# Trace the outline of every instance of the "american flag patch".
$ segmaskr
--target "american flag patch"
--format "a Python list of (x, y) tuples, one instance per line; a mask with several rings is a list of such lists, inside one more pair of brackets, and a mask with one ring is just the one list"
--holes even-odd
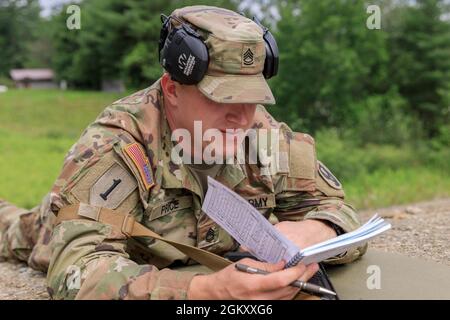
[(148, 191), (154, 184), (154, 182), (151, 168), (150, 163), (141, 146), (137, 143), (132, 143), (123, 148), (127, 154), (133, 162), (138, 170), (140, 174), (146, 188)]

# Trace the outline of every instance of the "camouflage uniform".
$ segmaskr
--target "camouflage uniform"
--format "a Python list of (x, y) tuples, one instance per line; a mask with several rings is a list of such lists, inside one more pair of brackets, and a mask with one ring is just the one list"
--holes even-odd
[[(61, 174), (40, 206), (30, 211), (17, 208), (4, 202), (0, 204), (0, 221), (2, 241), (1, 253), (3, 257), (14, 257), (27, 262), (35, 268), (48, 271), (48, 290), (53, 299), (185, 299), (190, 282), (197, 272), (177, 271), (176, 267), (196, 263), (166, 243), (148, 238), (128, 239), (112, 226), (93, 221), (79, 220), (64, 221), (51, 231), (55, 216), (62, 207), (79, 202), (131, 214), (145, 226), (166, 238), (202, 248), (220, 255), (239, 247), (229, 235), (202, 212), (201, 207), (203, 194), (199, 185), (186, 166), (173, 163), (170, 157), (173, 146), (159, 80), (150, 87), (117, 101), (105, 109), (85, 131), (66, 156)], [(288, 126), (273, 119), (262, 105), (258, 105), (253, 128), (260, 129), (280, 128), (280, 149), (286, 156), (279, 159), (275, 171), (268, 175), (266, 168), (258, 164), (226, 164), (220, 170), (216, 179), (245, 198), (267, 218), (273, 214), (279, 221), (288, 220), (318, 219), (332, 222), (346, 232), (353, 230), (360, 225), (355, 210), (343, 202), (344, 194), (341, 184), (316, 158), (314, 140), (307, 134), (292, 132)], [(261, 31), (253, 22), (237, 14), (217, 8), (195, 6), (182, 9), (191, 13), (189, 21), (201, 28), (203, 33), (212, 32), (205, 42), (209, 43), (211, 73), (197, 86), (206, 96), (217, 101), (274, 103), (269, 87), (259, 87), (264, 56)], [(330, 263), (345, 263), (355, 260), (365, 252), (365, 246), (329, 260)], [(240, 68), (243, 52), (250, 46), (254, 53), (254, 69)], [(256, 86), (243, 91), (236, 76), (244, 74)], [(231, 43), (225, 51), (221, 40), (226, 36)], [(225, 74), (232, 74), (227, 81), (217, 76)], [(233, 37), (228, 36), (233, 29)], [(229, 95), (230, 90), (237, 95)], [(217, 58), (226, 55), (227, 59)]]

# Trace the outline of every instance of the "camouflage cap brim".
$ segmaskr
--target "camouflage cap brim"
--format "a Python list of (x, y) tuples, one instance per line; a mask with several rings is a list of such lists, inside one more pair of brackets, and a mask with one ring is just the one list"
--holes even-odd
[(215, 102), (234, 104), (232, 103), (267, 104), (275, 104), (275, 99), (263, 75), (261, 73), (256, 75), (224, 75), (218, 76), (206, 75), (197, 86), (204, 95)]

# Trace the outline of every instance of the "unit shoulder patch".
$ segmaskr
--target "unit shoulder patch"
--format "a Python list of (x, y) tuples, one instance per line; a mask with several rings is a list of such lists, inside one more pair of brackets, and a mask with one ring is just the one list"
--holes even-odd
[(119, 164), (115, 163), (97, 180), (90, 190), (89, 201), (91, 205), (115, 209), (137, 188), (137, 183), (134, 177), (121, 166)]
[(326, 182), (329, 186), (337, 190), (341, 190), (342, 189), (342, 185), (340, 182), (331, 172), (324, 164), (319, 161), (318, 162), (318, 171), (320, 175)]
[(78, 179), (71, 189), (66, 191), (66, 195), (71, 203), (78, 202), (113, 209), (119, 209), (124, 212), (129, 212), (135, 207), (139, 200), (137, 189), (138, 183), (135, 177), (131, 173), (126, 166), (112, 151), (103, 155), (99, 161), (84, 171), (83, 175)]

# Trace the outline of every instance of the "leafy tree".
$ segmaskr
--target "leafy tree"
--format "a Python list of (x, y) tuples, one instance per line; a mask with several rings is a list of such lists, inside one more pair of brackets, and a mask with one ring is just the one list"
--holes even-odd
[(150, 1), (131, 1), (130, 5), (130, 9), (125, 16), (128, 21), (133, 21), (129, 28), (130, 37), (133, 39), (131, 47), (123, 61), (123, 69), (129, 83), (135, 86), (146, 85), (156, 80), (161, 75), (162, 69), (159, 64), (158, 57), (158, 44), (160, 33), (161, 24), (160, 13), (168, 15), (177, 8), (192, 5), (209, 5), (227, 8), (232, 10), (236, 10), (236, 3), (231, 0), (195, 1), (196, 0), (182, 1), (152, 0)]
[[(389, 32), (390, 36), (389, 43), (392, 58), (389, 68), (391, 81), (398, 86), (400, 94), (404, 96), (409, 103), (411, 112), (420, 118), (428, 135), (433, 136), (439, 133), (439, 127), (449, 122), (450, 110), (450, 22), (448, 18), (449, 10), (444, 1), (436, 0), (418, 0), (416, 5), (399, 7), (392, 11), (390, 18)], [(446, 13), (447, 19), (443, 20)]]
[(339, 126), (352, 124), (357, 118), (356, 102), (366, 98), (370, 93), (386, 91), (384, 84), (388, 54), (386, 48), (386, 34), (381, 30), (369, 30), (366, 26), (367, 15), (365, 2), (361, 0), (350, 1), (346, 0), (327, 0), (319, 1), (306, 0), (302, 1), (284, 1), (279, 7), (281, 18), (278, 24), (276, 36), (280, 49), (280, 63), (279, 76), (273, 83), (279, 111), (294, 128), (303, 130), (314, 131), (323, 126)]
[[(143, 87), (148, 85), (159, 77), (162, 71), (158, 59), (158, 43), (161, 24), (160, 13), (170, 14), (175, 8), (195, 4), (199, 4), (198, 1), (184, 1), (144, 0), (140, 1), (128, 0), (97, 0), (81, 2), (81, 9), (82, 23), (81, 30), (70, 31), (65, 28), (65, 20), (67, 16), (64, 9), (56, 18), (55, 35), (56, 48), (55, 57), (55, 67), (59, 74), (65, 77), (75, 86), (98, 89), (103, 79), (123, 79), (130, 87)], [(207, 2), (212, 5), (232, 8), (236, 8), (232, 0), (216, 0)]]
[(39, 12), (40, 10), (38, 0), (0, 0), (0, 75), (4, 76), (8, 75), (10, 70), (14, 68), (20, 68), (25, 67), (29, 59), (29, 49), (30, 43), (36, 38), (36, 27), (39, 21)]

